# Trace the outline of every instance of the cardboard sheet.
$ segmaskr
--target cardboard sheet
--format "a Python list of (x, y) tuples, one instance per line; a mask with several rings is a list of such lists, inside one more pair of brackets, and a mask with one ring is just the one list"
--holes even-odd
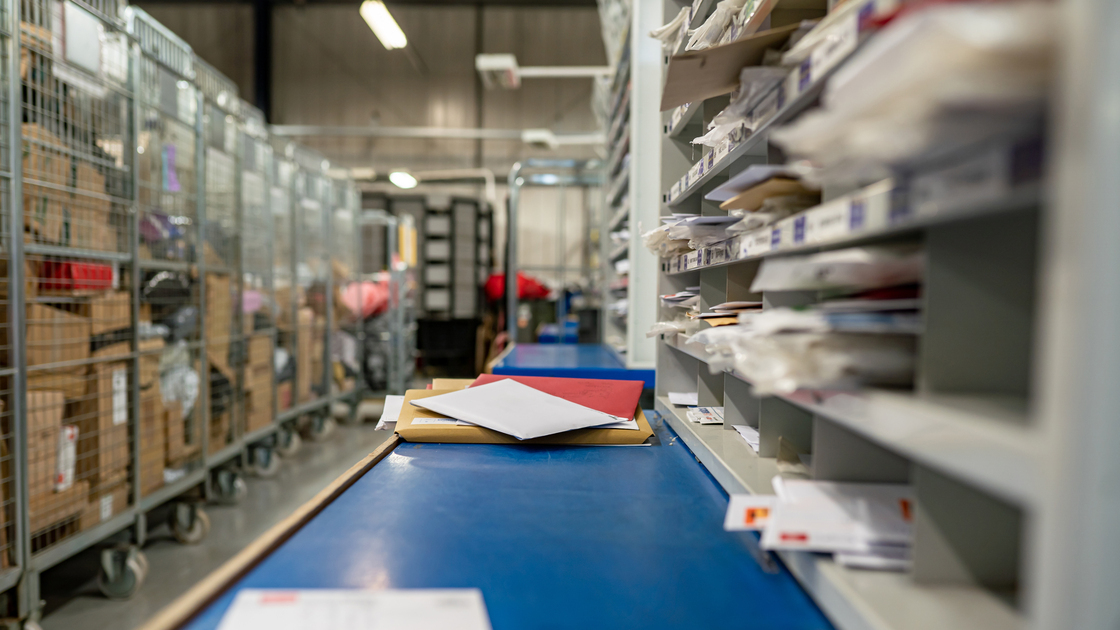
[(797, 180), (779, 177), (775, 177), (750, 188), (730, 199), (721, 203), (720, 208), (724, 210), (744, 210), (751, 212), (759, 210), (766, 199), (777, 196), (798, 195), (816, 195), (817, 192), (806, 188)]
[(444, 418), (445, 416), (411, 405), (413, 400), (444, 394), (454, 390), (408, 390), (405, 395), (405, 401), (396, 426), (396, 433), (408, 442), (438, 443), (518, 444), (523, 445), (541, 444), (546, 445), (629, 445), (641, 444), (653, 435), (653, 431), (641, 410), (635, 409), (635, 419), (639, 426), (639, 430), (605, 429), (594, 428), (576, 430), (528, 440), (519, 440), (512, 436), (478, 426), (456, 425), (435, 425), (413, 424), (414, 418)]
[(671, 57), (661, 103), (661, 111), (667, 111), (683, 104), (729, 93), (738, 88), (740, 71), (744, 66), (759, 65), (767, 48), (779, 48), (800, 25), (795, 24), (765, 31), (725, 44), (698, 51), (692, 51)]

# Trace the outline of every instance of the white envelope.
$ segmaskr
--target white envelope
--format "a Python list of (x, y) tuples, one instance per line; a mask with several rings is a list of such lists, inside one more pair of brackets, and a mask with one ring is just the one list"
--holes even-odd
[(771, 512), (760, 542), (763, 549), (778, 550), (786, 549), (823, 552), (837, 552), (868, 555), (883, 547), (905, 547), (910, 545), (912, 537), (911, 522), (913, 506), (913, 487), (900, 484), (843, 483), (785, 479), (774, 486), (780, 499)]
[(465, 421), (524, 440), (563, 432), (615, 423), (617, 419), (613, 416), (540, 391), (511, 379), (506, 379), (445, 394), (414, 400), (411, 404), (450, 417)]

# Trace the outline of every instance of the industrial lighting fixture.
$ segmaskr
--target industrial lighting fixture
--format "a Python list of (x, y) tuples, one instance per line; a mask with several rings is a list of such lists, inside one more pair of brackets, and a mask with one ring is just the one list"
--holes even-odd
[(612, 75), (613, 70), (606, 66), (544, 66), (520, 67), (514, 54), (478, 54), (476, 58), (476, 69), (479, 73), (484, 85), (488, 89), (499, 87), (506, 89), (516, 89), (520, 87), (522, 78), (592, 78)]
[(407, 38), (395, 20), (390, 13), (382, 0), (365, 0), (360, 6), (359, 13), (376, 36), (387, 50), (402, 49), (407, 46)]
[(417, 187), (418, 181), (416, 177), (404, 170), (398, 170), (390, 173), (389, 178), (390, 182), (396, 186), (403, 189), (411, 189)]

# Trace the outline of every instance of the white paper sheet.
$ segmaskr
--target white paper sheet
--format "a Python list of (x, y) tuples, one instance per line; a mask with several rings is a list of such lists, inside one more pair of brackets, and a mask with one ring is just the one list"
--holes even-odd
[(613, 416), (540, 391), (511, 379), (506, 379), (441, 395), (414, 400), (413, 405), (510, 435), (523, 440), (579, 429), (611, 424), (617, 421)]
[(698, 392), (669, 392), (668, 395), (669, 401), (673, 404), (679, 406), (698, 406)]
[(384, 402), (382, 415), (374, 430), (385, 430), (394, 428), (402, 409), (405, 396), (387, 395)]
[(728, 531), (756, 531), (764, 529), (774, 505), (779, 501), (775, 495), (764, 495), (732, 494), (730, 498), (725, 518), (724, 529)]
[(747, 425), (733, 425), (735, 429), (739, 434), (756, 453), (759, 449), (760, 439), (758, 429)]
[(320, 589), (298, 590), (245, 589), (240, 591), (223, 618), (218, 630), (364, 630), (368, 628), (383, 628), (395, 630), (492, 630), (482, 595), (478, 589), (422, 589), (373, 591)]
[(912, 536), (911, 525), (913, 490), (909, 485), (897, 484), (841, 483), (784, 479), (773, 488), (782, 501), (775, 505), (761, 540), (764, 549), (787, 549), (871, 555), (877, 547), (892, 546), (901, 547), (910, 545)]

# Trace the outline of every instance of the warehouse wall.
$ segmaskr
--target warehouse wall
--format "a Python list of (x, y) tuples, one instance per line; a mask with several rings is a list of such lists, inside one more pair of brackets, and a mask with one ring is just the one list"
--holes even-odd
[[(528, 7), (390, 6), (426, 69), (419, 72), (402, 51), (386, 51), (359, 16), (355, 5), (277, 6), (274, 13), (273, 124), (427, 126), (507, 128), (550, 128), (556, 132), (579, 133), (597, 129), (590, 105), (590, 79), (530, 79), (518, 90), (483, 90), (473, 67), (481, 15), (482, 52), (515, 54), (522, 65), (605, 65), (606, 61), (597, 11), (594, 7)], [(299, 141), (323, 153), (334, 165), (372, 167), (381, 171), (402, 167), (418, 170), (475, 167), (480, 148), (482, 161), (503, 184), (513, 163), (527, 157), (602, 158), (598, 149), (590, 146), (563, 147), (557, 150), (536, 149), (515, 141), (430, 140), (353, 138), (303, 138)], [(198, 54), (236, 82), (245, 100), (253, 101), (253, 13), (249, 4), (160, 3), (138, 4), (186, 40)], [(587, 230), (585, 202), (599, 207), (599, 193), (584, 196), (575, 189), (528, 188), (523, 196), (519, 260), (527, 267), (555, 266), (561, 258), (578, 267)], [(505, 234), (504, 201), (495, 213), (496, 269), (503, 265)], [(482, 196), (482, 188), (457, 186), (445, 191)], [(535, 269), (531, 273), (551, 282), (559, 279), (553, 272)], [(555, 235), (562, 224), (566, 237), (563, 245)], [(505, 200), (505, 186), (500, 187), (499, 200)]]
[[(359, 17), (356, 4), (307, 6), (283, 5), (274, 12), (273, 124), (299, 124), (476, 127), (482, 102), (482, 126), (490, 128), (550, 128), (558, 132), (587, 132), (597, 127), (590, 107), (591, 81), (586, 79), (530, 79), (517, 91), (480, 90), (474, 64), (481, 15), (482, 52), (514, 52), (522, 65), (604, 65), (606, 61), (595, 7), (526, 7), (392, 6), (392, 10), (427, 70), (418, 72), (403, 51), (386, 51)], [(159, 2), (139, 5), (190, 43), (201, 56), (237, 83), (244, 97), (253, 95), (252, 9), (246, 4), (180, 4)], [(473, 140), (419, 140), (355, 138), (308, 138), (301, 140), (341, 166), (371, 166), (382, 170), (406, 165), (412, 169), (475, 167), (479, 145)], [(513, 141), (484, 141), (481, 148), (483, 164), (503, 174), (515, 160), (531, 156), (566, 157), (596, 157), (596, 150), (587, 146), (535, 149)]]

